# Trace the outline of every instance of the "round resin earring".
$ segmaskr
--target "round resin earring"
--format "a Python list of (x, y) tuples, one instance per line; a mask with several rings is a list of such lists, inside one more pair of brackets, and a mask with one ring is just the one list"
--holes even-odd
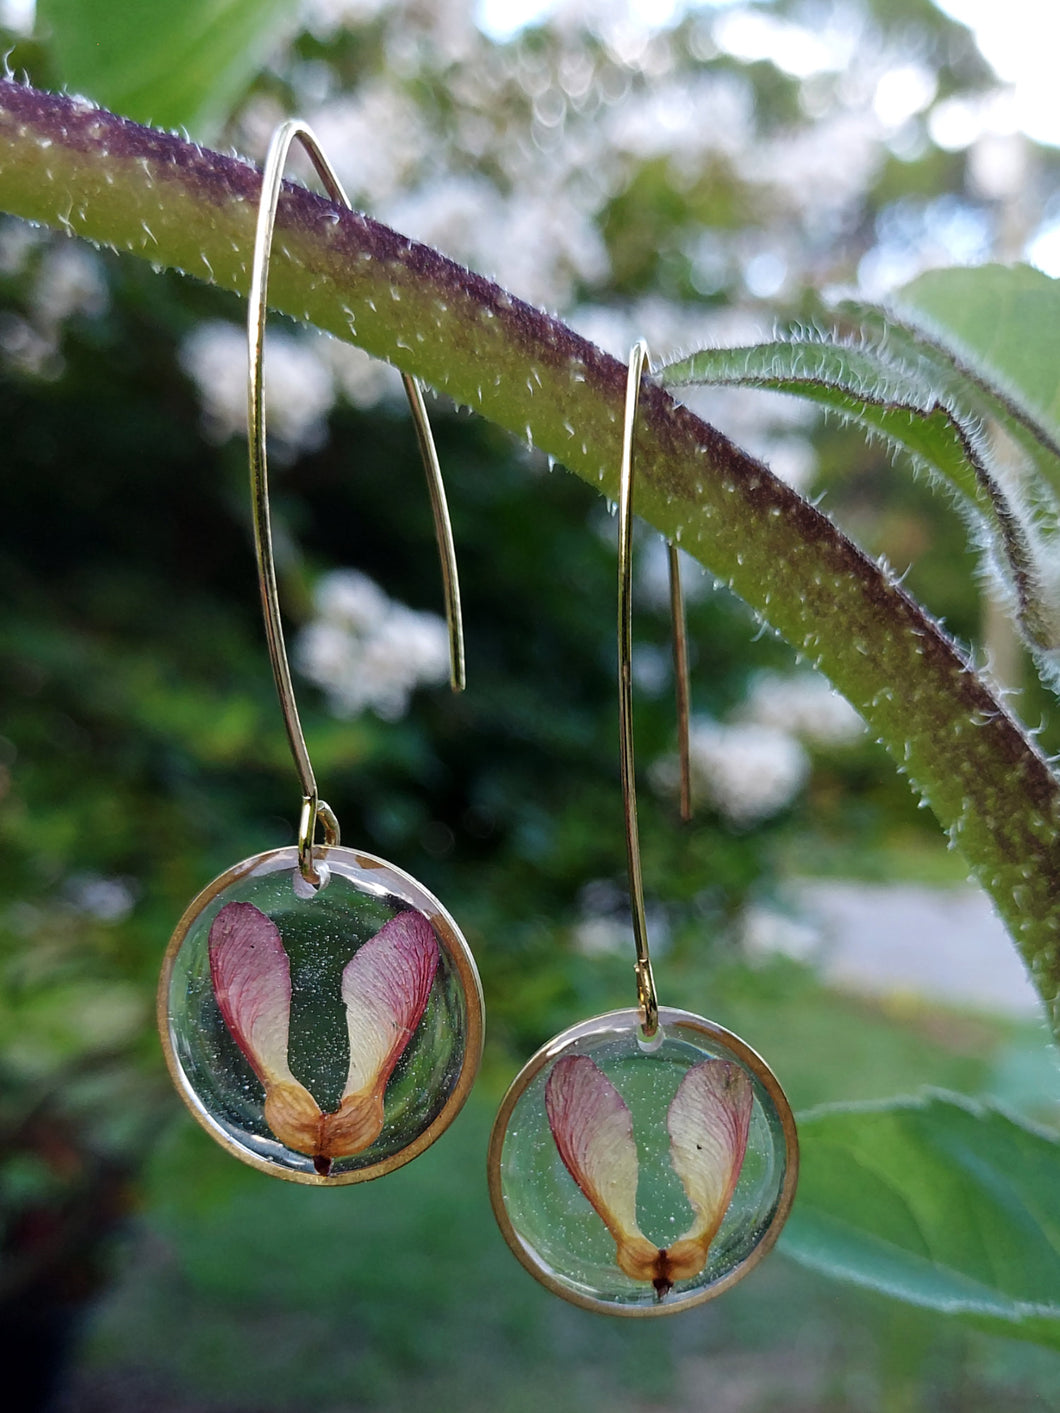
[[(645, 1316), (675, 1312), (711, 1298), (744, 1276), (775, 1242), (794, 1198), (799, 1154), (794, 1120), (783, 1090), (764, 1061), (743, 1040), (698, 1015), (658, 1006), (646, 932), (634, 779), (631, 668), (631, 553), (632, 439), (647, 350), (642, 341), (631, 352), (627, 385), (619, 502), (619, 703), (621, 758), (638, 1006), (584, 1021), (554, 1038), (531, 1059), (512, 1083), (496, 1117), (489, 1148), (490, 1195), (500, 1229), (521, 1263), (550, 1290), (583, 1307), (618, 1315)], [(674, 552), (670, 553), (680, 731), (687, 729), (687, 694), (683, 687), (683, 619)]]
[[(278, 128), (266, 158), (256, 235), (248, 313), (250, 469), (258, 570), (271, 662), (303, 797), (297, 845), (244, 859), (211, 883), (187, 908), (168, 946), (160, 983), (157, 1011), (165, 1056), (176, 1087), (199, 1122), (227, 1151), (262, 1171), (297, 1182), (331, 1185), (368, 1180), (416, 1157), (448, 1126), (466, 1100), (482, 1053), (483, 998), (474, 959), (456, 924), (436, 898), (392, 863), (340, 845), (337, 818), (319, 795), (296, 707), (281, 625), (270, 529), (262, 374), (269, 257), (283, 169), (292, 140), (300, 140), (333, 200), (350, 204), (310, 130), (297, 121)], [(463, 642), (454, 551), (440, 472), (419, 384), (407, 376), (405, 384), (431, 491), (445, 585), (453, 690), (463, 688)]]

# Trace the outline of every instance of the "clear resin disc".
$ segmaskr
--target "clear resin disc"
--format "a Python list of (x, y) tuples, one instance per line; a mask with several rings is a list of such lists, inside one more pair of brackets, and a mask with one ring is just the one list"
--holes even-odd
[(672, 1313), (714, 1297), (743, 1276), (773, 1246), (791, 1206), (797, 1181), (798, 1153), (795, 1125), (788, 1102), (770, 1069), (741, 1039), (708, 1021), (684, 1011), (660, 1008), (658, 1035), (646, 1042), (637, 1010), (619, 1011), (584, 1022), (556, 1037), (530, 1060), (510, 1087), (495, 1121), (489, 1149), (490, 1190), (494, 1211), (505, 1238), (523, 1265), (554, 1292), (583, 1307), (614, 1314), (640, 1316)]
[(187, 907), (165, 956), (158, 997), (159, 1025), (170, 1073), (197, 1121), (228, 1151), (262, 1171), (294, 1181), (324, 1185), (366, 1181), (400, 1166), (428, 1147), (455, 1117), (470, 1090), (481, 1056), (483, 1032), (482, 991), (473, 958), (453, 920), (434, 897), (401, 870), (378, 858), (341, 847), (317, 847), (313, 859), (323, 881), (316, 891), (301, 876), (295, 847), (246, 859), (213, 882)]

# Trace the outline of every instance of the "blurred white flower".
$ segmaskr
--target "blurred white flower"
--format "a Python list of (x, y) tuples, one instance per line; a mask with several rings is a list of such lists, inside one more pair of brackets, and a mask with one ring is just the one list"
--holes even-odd
[(745, 954), (753, 961), (764, 961), (778, 953), (803, 962), (816, 962), (824, 944), (820, 928), (796, 914), (758, 903), (749, 903), (740, 916), (740, 941)]
[(331, 572), (319, 581), (314, 594), (314, 604), (319, 618), (337, 629), (340, 633), (371, 634), (373, 627), (385, 617), (390, 608), (390, 601), (382, 589), (364, 574), (352, 570)]
[(758, 455), (779, 479), (800, 494), (808, 491), (818, 470), (818, 459), (816, 449), (808, 439), (796, 436), (779, 436), (772, 438), (763, 437), (759, 446)]
[[(628, 895), (610, 879), (592, 880), (582, 889), (579, 900), (584, 915), (571, 931), (571, 939), (574, 949), (586, 956), (595, 957), (627, 953), (633, 946), (633, 928)], [(652, 947), (656, 954), (664, 953), (671, 944), (671, 925), (664, 908), (647, 903), (645, 920)]]
[(798, 674), (762, 673), (756, 678), (739, 713), (739, 719), (747, 723), (783, 730), (813, 744), (822, 745), (846, 745), (860, 738), (865, 732), (864, 722), (855, 709), (820, 675), (803, 672)]
[(59, 353), (57, 336), (54, 330), (42, 332), (26, 321), (13, 314), (3, 312), (0, 316), (0, 353), (7, 364), (21, 371), (37, 377), (55, 379), (62, 373), (63, 363)]
[[(754, 680), (746, 699), (729, 725), (699, 718), (690, 728), (690, 761), (693, 795), (709, 800), (732, 824), (752, 826), (780, 812), (794, 799), (810, 773), (810, 760), (799, 740), (818, 745), (846, 745), (860, 737), (866, 728), (859, 714), (819, 675), (802, 672), (797, 674), (762, 673)], [(660, 793), (677, 794), (680, 769), (675, 755), (658, 759), (651, 771), (652, 784)]]
[[(693, 795), (705, 798), (733, 825), (751, 827), (779, 813), (795, 798), (809, 774), (809, 760), (803, 748), (793, 736), (784, 731), (755, 724), (728, 725), (700, 719), (692, 724), (690, 735), (690, 758)], [(666, 793), (677, 793), (678, 769), (676, 757), (664, 757), (653, 766), (650, 777), (655, 788)]]
[(739, 156), (753, 137), (754, 93), (748, 81), (742, 76), (711, 71), (693, 75), (677, 74), (652, 84), (629, 101), (612, 109), (608, 126), (611, 145), (643, 159), (660, 156), (675, 163), (679, 171), (690, 159), (701, 164), (705, 147), (730, 156)]
[(785, 200), (807, 229), (813, 225), (831, 227), (840, 212), (859, 201), (885, 158), (880, 143), (880, 125), (870, 111), (838, 108), (811, 127), (797, 130), (766, 143), (750, 145), (745, 155), (745, 173), (751, 180), (773, 188), (778, 197)]
[(483, 176), (467, 173), (445, 173), (439, 175), (428, 184), (400, 194), (387, 210), (387, 219), (404, 234), (440, 249), (451, 258), (468, 261), (477, 250), (488, 247), (492, 258), (497, 224), (501, 221), (507, 204), (493, 183)]
[(1014, 94), (1011, 89), (998, 88), (971, 96), (959, 95), (944, 99), (933, 106), (928, 116), (927, 127), (933, 142), (945, 151), (962, 151), (989, 133), (1010, 134), (1017, 128)]
[(0, 0), (0, 25), (21, 35), (29, 35), (33, 32), (36, 15), (36, 0)]
[(127, 916), (135, 904), (135, 890), (131, 880), (119, 877), (107, 877), (87, 872), (73, 875), (67, 881), (66, 889), (70, 902), (77, 911), (103, 922), (119, 922)]
[(620, 954), (632, 945), (631, 927), (628, 920), (613, 916), (598, 916), (585, 919), (575, 926), (572, 933), (572, 940), (575, 950), (586, 956), (596, 957)]
[(320, 352), (330, 369), (338, 389), (349, 403), (360, 410), (366, 410), (391, 397), (401, 398), (403, 394), (400, 373), (396, 368), (380, 359), (371, 357), (363, 349), (326, 335), (321, 341)]
[(0, 320), (0, 358), (10, 366), (40, 379), (55, 379), (62, 375), (64, 364), (61, 355), (63, 321), (75, 314), (91, 316), (102, 314), (108, 306), (109, 292), (99, 254), (89, 246), (55, 236), (23, 222), (8, 221), (0, 225), (0, 273), (7, 275), (29, 274), (36, 250), (42, 251), (30, 287), (31, 314), (25, 319), (6, 311)]
[(580, 210), (570, 193), (543, 180), (539, 179), (523, 187), (516, 200), (506, 200), (486, 178), (465, 174), (448, 174), (388, 205), (384, 213), (387, 221), (408, 236), (441, 249), (446, 255), (483, 271), (527, 301), (552, 308), (568, 305), (575, 283), (591, 283), (604, 278), (608, 269), (607, 250), (590, 212)]
[(12, 217), (5, 217), (0, 224), (0, 274), (15, 276), (21, 272), (31, 254), (45, 241), (47, 233), (44, 228), (32, 225), (26, 221)]
[(1001, 201), (1012, 200), (1029, 187), (1031, 180), (1031, 153), (1025, 137), (1019, 133), (985, 133), (971, 145), (968, 156), (968, 175), (974, 191), (988, 200)]
[[(324, 341), (315, 336), (308, 338), (281, 330), (269, 333), (265, 345), (263, 378), (267, 428), (270, 439), (289, 455), (320, 446), (326, 437), (326, 418), (335, 398), (334, 378), (320, 347)], [(180, 364), (194, 381), (201, 399), (206, 433), (217, 443), (246, 432), (247, 404), (247, 360), (246, 337), (241, 328), (224, 321), (203, 322), (184, 340), (180, 352)]]
[(898, 128), (930, 105), (938, 92), (938, 74), (918, 61), (897, 64), (884, 72), (877, 82), (873, 105), (876, 116), (885, 127)]
[[(650, 534), (636, 545), (635, 563), (637, 595), (640, 602), (649, 604), (654, 609), (668, 614), (670, 610), (670, 580), (668, 542), (662, 535)], [(700, 601), (712, 590), (713, 582), (700, 564), (680, 549), (678, 555), (681, 592), (686, 606)]]
[[(695, 350), (706, 345), (757, 341), (763, 335), (758, 321), (747, 322), (745, 316), (735, 316), (728, 310), (722, 315), (694, 304), (683, 304), (667, 298), (649, 295), (620, 305), (580, 304), (566, 316), (567, 322), (579, 333), (619, 359), (626, 362), (632, 343), (643, 337), (649, 345), (653, 367), (676, 361), (681, 356), (677, 349)], [(690, 390), (683, 388), (676, 391), (682, 401)]]
[(792, 801), (805, 782), (809, 772), (809, 760), (799, 742), (783, 730), (755, 725), (701, 723), (693, 730), (690, 744), (694, 787), (698, 783), (720, 811), (735, 824), (755, 824), (778, 813)]
[(633, 343), (640, 335), (634, 323), (631, 311), (626, 307), (598, 305), (580, 305), (567, 315), (567, 321), (571, 327), (585, 338), (613, 356), (625, 360)]
[(368, 709), (385, 720), (397, 720), (406, 713), (412, 691), (419, 685), (444, 681), (449, 673), (449, 643), (446, 622), (436, 615), (415, 611), (391, 600), (374, 582), (356, 571), (344, 570), (323, 577), (314, 596), (317, 616), (300, 631), (295, 644), (295, 659), (302, 674), (324, 690), (332, 713), (346, 719)]
[(70, 240), (50, 246), (41, 262), (33, 292), (33, 303), (39, 319), (43, 325), (55, 325), (74, 314), (99, 315), (107, 309), (108, 291), (99, 256), (90, 246)]
[(334, 402), (334, 382), (330, 371), (319, 350), (320, 339), (314, 337), (310, 340), (291, 334), (274, 334), (266, 341), (263, 373), (266, 410), (272, 433), (292, 451), (310, 450), (322, 444), (326, 437), (326, 417)]
[(330, 39), (338, 29), (364, 23), (375, 17), (387, 5), (387, 0), (303, 0), (304, 16), (307, 26), (321, 37)]
[(381, 205), (407, 189), (421, 163), (432, 150), (432, 135), (426, 128), (414, 102), (398, 86), (381, 77), (365, 81), (355, 92), (331, 101), (311, 115), (311, 124), (324, 151), (328, 153), (339, 177), (356, 205), (367, 201), (373, 215), (381, 215)]
[(806, 78), (814, 74), (844, 71), (857, 59), (857, 44), (863, 37), (860, 26), (842, 11), (811, 27), (755, 10), (740, 7), (722, 12), (714, 22), (713, 31), (715, 40), (722, 50), (746, 62), (769, 61), (795, 77)]

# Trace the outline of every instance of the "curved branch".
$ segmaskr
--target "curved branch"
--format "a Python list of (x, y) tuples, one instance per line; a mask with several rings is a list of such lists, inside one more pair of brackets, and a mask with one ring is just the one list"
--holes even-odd
[[(1060, 1032), (1060, 787), (1044, 758), (943, 632), (882, 568), (868, 559), (822, 514), (657, 386), (643, 391), (638, 420), (638, 512), (697, 557), (830, 678), (859, 710), (964, 853), (1008, 925)], [(273, 305), (391, 361), (544, 450), (605, 494), (615, 495), (626, 368), (550, 317), (514, 298), (494, 283), (362, 216), (289, 184), (280, 203), (270, 295)], [(0, 208), (179, 269), (245, 295), (260, 175), (253, 167), (76, 101), (0, 81)]]

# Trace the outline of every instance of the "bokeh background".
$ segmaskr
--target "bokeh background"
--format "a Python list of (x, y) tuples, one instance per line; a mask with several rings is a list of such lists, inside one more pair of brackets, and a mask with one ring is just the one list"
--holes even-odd
[[(614, 699), (615, 525), (607, 504), (533, 450), (440, 400), (431, 406), (458, 546), (468, 643), (468, 694), (447, 693), (437, 562), (421, 469), (396, 373), (313, 331), (278, 322), (267, 347), (276, 533), (304, 722), (318, 776), (349, 842), (396, 861), (444, 900), (471, 940), (487, 992), (488, 1046), (481, 1078), (461, 1120), (417, 1163), (366, 1188), (307, 1192), (242, 1169), (200, 1134), (168, 1086), (153, 1025), (153, 993), (164, 945), (188, 898), (239, 858), (292, 841), (299, 800), (264, 652), (248, 523), (241, 302), (195, 282), (4, 217), (0, 228), (0, 1016), (0, 1349), (45, 1406), (71, 1413), (426, 1409), (840, 1413), (1053, 1408), (1060, 1359), (833, 1284), (778, 1254), (715, 1307), (632, 1328), (567, 1307), (537, 1287), (509, 1254), (489, 1215), (483, 1160), (492, 1112), (522, 1060), (558, 1029), (633, 998)], [(1054, 24), (1047, 5), (1007, 6), (1001, 28), (968, 0), (785, 0), (756, 4), (560, 0), (543, 8), (456, 0), (304, 0), (212, 141), (260, 160), (275, 122), (292, 113), (310, 120), (357, 205), (556, 312), (620, 357), (642, 335), (658, 359), (713, 342), (748, 342), (788, 320), (828, 324), (827, 300), (853, 288), (874, 301), (931, 265), (1026, 259), (1060, 274), (1060, 127), (1035, 82)], [(765, 1053), (798, 1108), (948, 1087), (1056, 1123), (1060, 1084), (1014, 954), (935, 824), (848, 707), (698, 566), (687, 565), (698, 810), (690, 828), (676, 821), (668, 609), (662, 546), (647, 532), (636, 545), (636, 718), (649, 923), (663, 1001), (711, 1015)], [(781, 398), (727, 391), (696, 399), (703, 413), (830, 511), (870, 551), (909, 571), (906, 583), (1011, 690), (1013, 708), (1057, 749), (1056, 712), (993, 604), (953, 507), (880, 447)], [(32, 4), (0, 4), (14, 70), (51, 87), (63, 77)]]

